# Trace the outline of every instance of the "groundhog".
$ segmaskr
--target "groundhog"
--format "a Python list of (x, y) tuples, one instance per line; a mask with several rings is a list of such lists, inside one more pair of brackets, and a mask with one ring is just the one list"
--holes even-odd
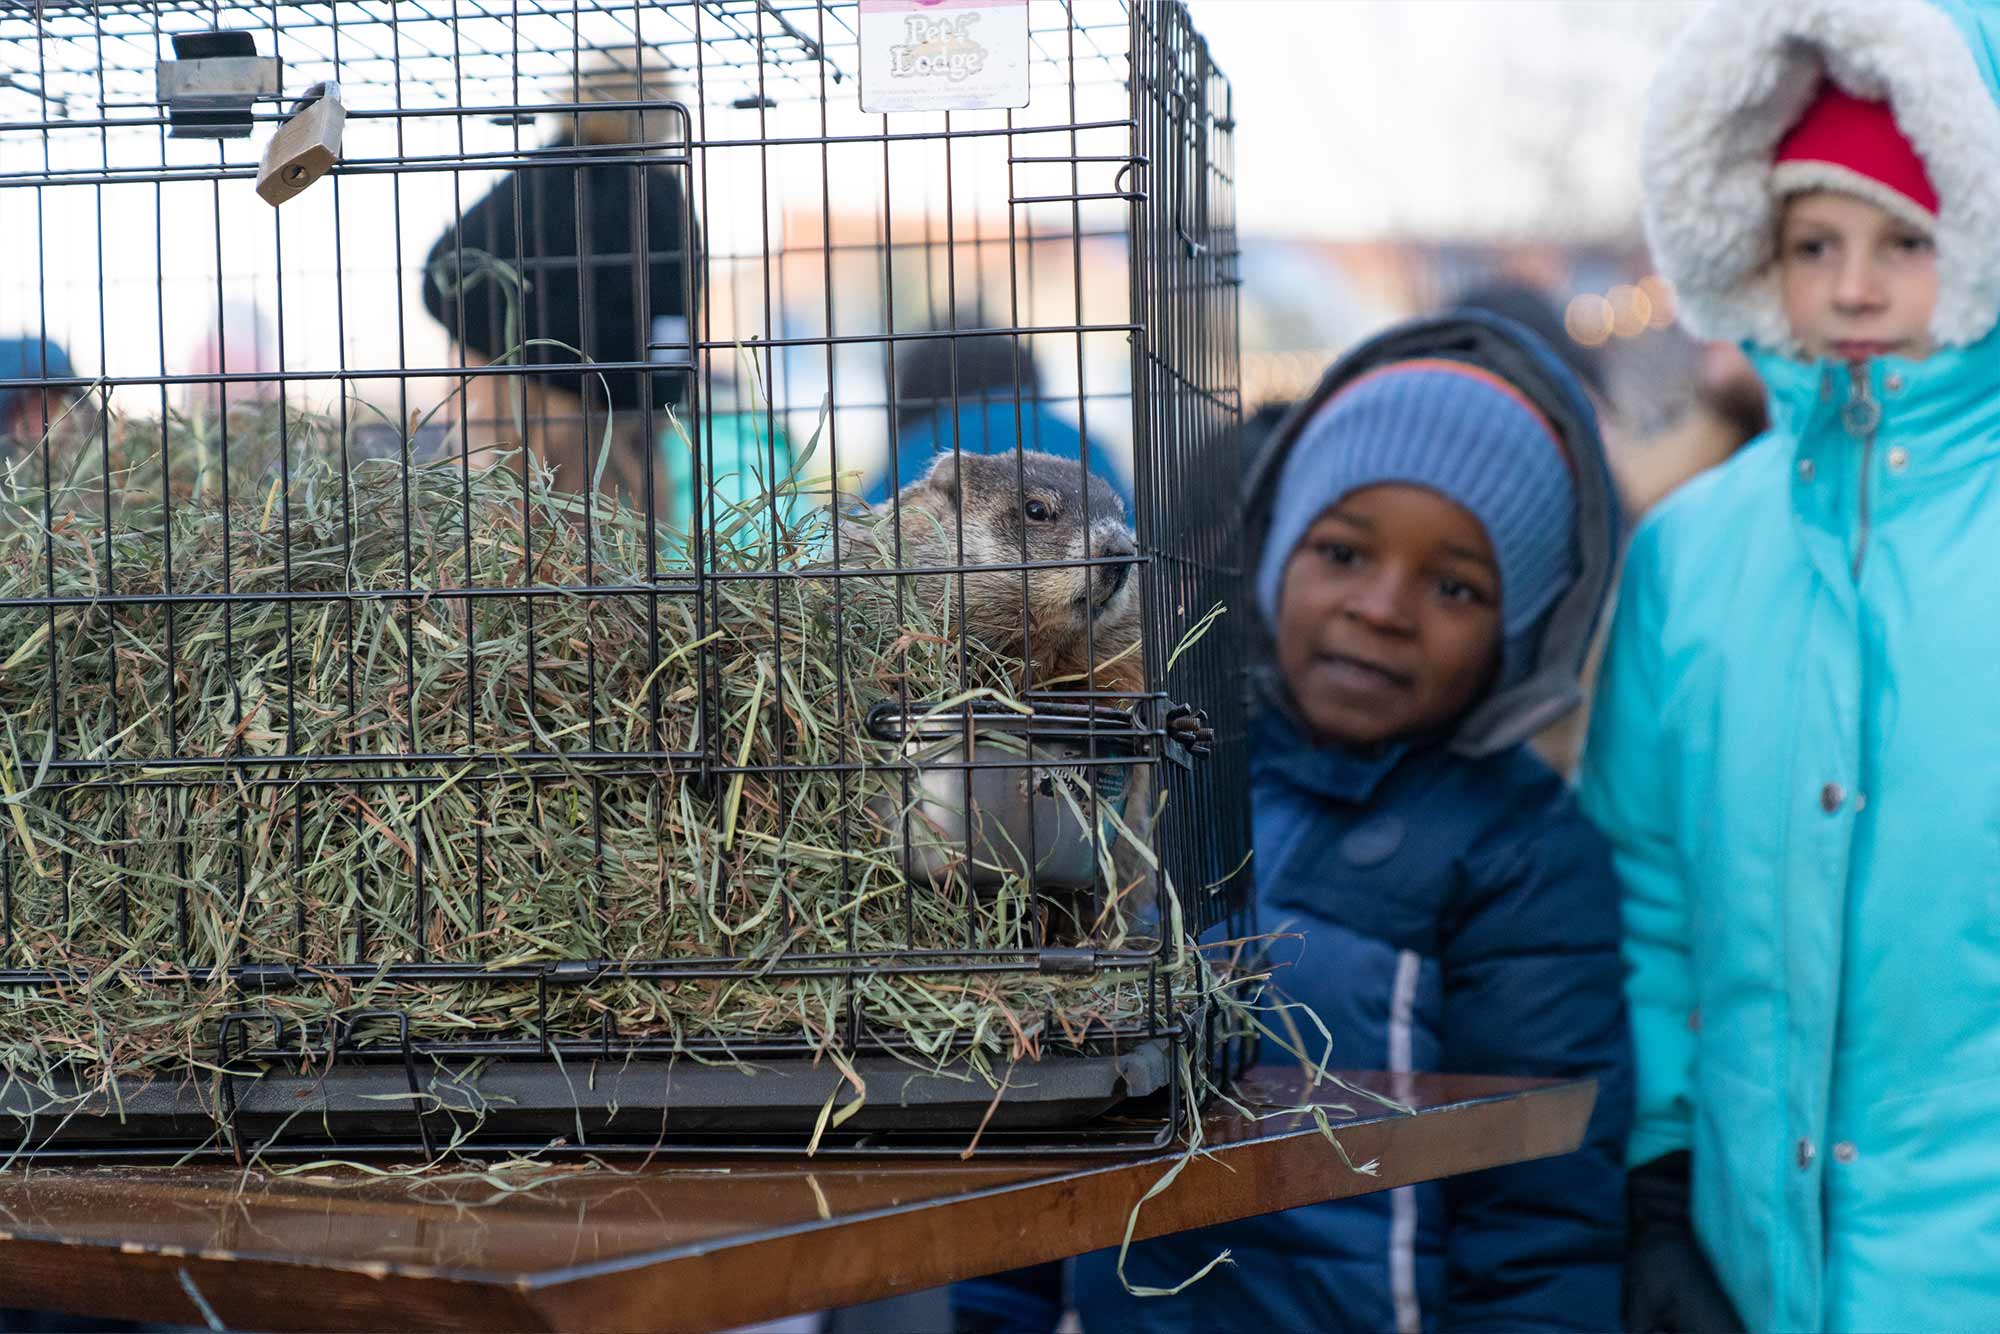
[[(1136, 544), (1119, 497), (1103, 479), (1089, 475), (1087, 495), (1077, 460), (1026, 450), (993, 455), (940, 453), (926, 475), (873, 512), (884, 521), (893, 513), (902, 541), (899, 561), (891, 532), (877, 530), (868, 536), (863, 561), (896, 562), (901, 568), (998, 565), (1116, 558), (1114, 563), (967, 573), (963, 580), (963, 627), (986, 646), (1021, 656), (1029, 665), (1031, 687), (1139, 694), (1146, 679), (1139, 644), (1139, 594), (1133, 574)], [(914, 598), (960, 622), (958, 581), (947, 574), (914, 577)]]

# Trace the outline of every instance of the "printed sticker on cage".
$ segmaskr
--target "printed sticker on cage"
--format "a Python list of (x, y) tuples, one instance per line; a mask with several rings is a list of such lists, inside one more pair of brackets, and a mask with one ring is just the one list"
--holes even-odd
[(1029, 8), (1027, 0), (859, 0), (860, 102), (864, 113), (1025, 107), (1029, 101)]

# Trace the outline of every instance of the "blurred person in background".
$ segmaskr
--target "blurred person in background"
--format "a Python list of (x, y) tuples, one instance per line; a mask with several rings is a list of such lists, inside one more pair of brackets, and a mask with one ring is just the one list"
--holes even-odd
[[(686, 99), (660, 58), (635, 71), (630, 50), (595, 53), (577, 80), (576, 111), (557, 114), (554, 138), (522, 156), (547, 162), (511, 171), (448, 226), (424, 261), (423, 294), (426, 307), (454, 341), (453, 358), (471, 369), (504, 364), (533, 370), (468, 377), (455, 408), (467, 448), (483, 463), (498, 449), (523, 445), (552, 470), (558, 490), (588, 492), (597, 472), (604, 488), (643, 509), (650, 454), (653, 512), (660, 521), (687, 533), (699, 514), (704, 526), (727, 527), (730, 508), (760, 509), (794, 471), (792, 447), (769, 403), (738, 384), (728, 363), (700, 370), (693, 332), (699, 328), (704, 267), (699, 230), (688, 215), (681, 165), (635, 161), (679, 141), (685, 124), (679, 113), (595, 104)], [(650, 363), (658, 370), (574, 370), (589, 363)], [(688, 411), (695, 375), (703, 376), (700, 420)], [(779, 499), (781, 523), (796, 511), (794, 495)], [(707, 478), (697, 497), (693, 446)]]
[[(651, 81), (595, 68), (578, 75), (577, 112), (556, 116), (551, 142), (522, 152), (532, 163), (506, 174), (486, 195), (467, 205), (434, 244), (423, 265), (425, 307), (454, 341), (454, 356), (473, 369), (499, 364), (546, 368), (589, 362), (645, 363), (656, 332), (683, 341), (696, 293), (687, 281), (689, 236), (680, 173), (662, 166), (632, 164), (651, 119), (629, 110), (588, 110), (592, 103), (669, 95), (663, 70), (650, 72)], [(524, 445), (552, 470), (559, 490), (587, 491), (601, 451), (606, 480), (629, 497), (640, 497), (646, 462), (648, 387), (657, 399), (669, 377), (624, 371), (470, 376), (459, 413), (468, 449)], [(642, 172), (646, 212), (634, 222)], [(639, 327), (643, 295), (649, 327)], [(674, 397), (686, 389), (675, 374)]]
[(1629, 513), (1637, 519), (1691, 478), (1722, 463), (1769, 428), (1769, 417), (1763, 384), (1740, 349), (1733, 342), (1713, 341), (1700, 344), (1694, 393), (1680, 414), (1662, 430), (1630, 444), (1616, 456), (1619, 479)]
[(229, 300), (218, 308), (206, 332), (187, 354), (184, 374), (200, 377), (224, 377), (182, 385), (179, 396), (181, 412), (191, 420), (216, 421), (225, 410), (253, 409), (278, 402), (281, 382), (275, 379), (239, 379), (233, 377), (265, 375), (280, 370), (275, 322), (255, 300)]
[(1462, 309), (1481, 310), (1514, 321), (1530, 330), (1558, 355), (1583, 386), (1600, 418), (1600, 430), (1605, 409), (1610, 405), (1602, 354), (1598, 349), (1584, 346), (1567, 333), (1561, 312), (1550, 293), (1540, 287), (1515, 279), (1495, 278), (1466, 289), (1448, 305)]
[(1726, 460), (1769, 426), (1763, 385), (1740, 350), (1731, 342), (1700, 343), (1692, 396), (1665, 428), (1641, 435), (1631, 430), (1612, 390), (1602, 351), (1579, 343), (1565, 329), (1562, 314), (1552, 294), (1528, 283), (1501, 279), (1468, 288), (1452, 305), (1486, 310), (1525, 325), (1556, 350), (1583, 383), (1598, 411), (1628, 517), (1635, 520), (1688, 479)]
[[(32, 464), (45, 437), (51, 441), (59, 454), (66, 454), (92, 435), (99, 421), (95, 400), (86, 398), (83, 390), (69, 386), (26, 385), (0, 389), (0, 464), (16, 468), (29, 464), (18, 480), (40, 482), (39, 465)], [(0, 339), (0, 381), (73, 379), (77, 375), (65, 348), (54, 340), (25, 336)], [(68, 470), (58, 465), (58, 478)]]
[[(31, 385), (0, 389), (0, 439), (9, 458), (40, 441), (46, 428), (57, 422), (78, 396), (76, 389)], [(0, 380), (44, 380), (73, 378), (75, 373), (65, 348), (56, 341), (24, 336), (0, 339)]]
[[(956, 450), (989, 455), (1023, 448), (1070, 460), (1085, 458), (1090, 470), (1110, 484), (1125, 504), (1128, 520), (1133, 517), (1133, 491), (1129, 474), (1096, 439), (1086, 443), (1077, 426), (1052, 410), (1043, 394), (1039, 370), (1025, 339), (1003, 334), (968, 334), (915, 339), (897, 345), (894, 446), (879, 471), (863, 488), (863, 498), (871, 504), (885, 503), (892, 493), (925, 476), (935, 455)], [(982, 316), (977, 311), (959, 321), (963, 328), (985, 328)]]

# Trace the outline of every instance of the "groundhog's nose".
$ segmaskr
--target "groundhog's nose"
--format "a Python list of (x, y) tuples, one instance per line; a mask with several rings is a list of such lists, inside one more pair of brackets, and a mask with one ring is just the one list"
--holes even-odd
[(1120, 563), (1095, 566), (1099, 603), (1107, 601), (1124, 589), (1130, 579), (1133, 567), (1128, 561), (1136, 554), (1136, 548), (1129, 535), (1121, 531), (1093, 535), (1093, 552), (1099, 559), (1116, 559)]
[[(1105, 573), (1110, 585), (1110, 591), (1113, 596), (1123, 589), (1130, 577), (1132, 567), (1128, 563), (1106, 567)], [(1107, 553), (1108, 554), (1129, 555), (1129, 552)]]

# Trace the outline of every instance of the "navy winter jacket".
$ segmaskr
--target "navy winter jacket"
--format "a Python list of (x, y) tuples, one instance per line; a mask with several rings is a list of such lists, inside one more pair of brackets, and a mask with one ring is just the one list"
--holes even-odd
[(1079, 1260), (1075, 1300), (1089, 1331), (1613, 1329), (1619, 1325), (1624, 1228), (1622, 1153), (1631, 1110), (1631, 1061), (1621, 989), (1617, 903), (1605, 842), (1584, 820), (1563, 782), (1521, 746), (1474, 760), (1438, 747), (1366, 757), (1304, 745), (1281, 718), (1265, 716), (1254, 743), (1253, 796), (1261, 927), (1302, 936), (1274, 946), (1277, 989), (1314, 1009), (1333, 1035), (1336, 1067), (1597, 1077), (1600, 1093), (1583, 1149), (1570, 1155), (1280, 1213), (1134, 1245), (1127, 1272), (1135, 1283), (1170, 1288), (1226, 1247), (1235, 1259), (1175, 1298), (1130, 1298), (1117, 1283), (1114, 1251)]

